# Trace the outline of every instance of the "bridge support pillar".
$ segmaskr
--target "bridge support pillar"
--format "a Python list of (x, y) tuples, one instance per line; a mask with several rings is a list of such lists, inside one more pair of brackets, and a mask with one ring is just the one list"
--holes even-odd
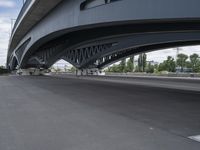
[(97, 68), (93, 68), (91, 69), (80, 69), (76, 71), (76, 75), (79, 76), (89, 76), (94, 75), (95, 76), (104, 75), (106, 74)]
[(17, 70), (17, 74), (20, 75), (28, 75), (26, 76), (30, 75), (37, 76), (42, 75), (47, 71), (43, 69), (34, 68), (30, 68), (28, 69), (21, 69)]

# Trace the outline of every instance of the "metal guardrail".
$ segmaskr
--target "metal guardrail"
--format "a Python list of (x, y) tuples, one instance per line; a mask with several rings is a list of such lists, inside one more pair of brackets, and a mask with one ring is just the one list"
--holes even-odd
[(13, 28), (12, 31), (11, 35), (13, 35), (13, 33), (15, 30), (19, 22), (23, 16), (25, 12), (29, 6), (31, 4), (32, 0), (26, 0), (18, 16), (16, 20)]

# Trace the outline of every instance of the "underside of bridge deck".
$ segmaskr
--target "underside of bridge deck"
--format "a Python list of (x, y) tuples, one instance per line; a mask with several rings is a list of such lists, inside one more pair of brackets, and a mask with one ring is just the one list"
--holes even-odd
[[(14, 39), (11, 40), (8, 56), (7, 66), (12, 70), (20, 68), (22, 69), (31, 68), (42, 68), (46, 69), (50, 67), (56, 62), (62, 58), (79, 69), (89, 69), (96, 68), (101, 69), (119, 60), (142, 52), (146, 52), (164, 48), (167, 48), (179, 46), (194, 45), (200, 44), (200, 12), (198, 6), (200, 3), (198, 0), (192, 0), (192, 2), (185, 0), (169, 0), (170, 2), (162, 0), (158, 2), (153, 1), (146, 4), (144, 0), (138, 0), (134, 1), (130, 0), (111, 0), (107, 1), (87, 0), (89, 1), (80, 0), (74, 1), (71, 0), (67, 1), (61, 1), (53, 5), (49, 6), (49, 10), (42, 14), (44, 17), (30, 25), (31, 29), (25, 29), (27, 34), (21, 34), (17, 35), (13, 34)], [(40, 7), (35, 4), (44, 5), (36, 0), (29, 9), (30, 9), (20, 23), (18, 22), (19, 26), (28, 22), (26, 15), (35, 14)], [(13, 42), (15, 43), (15, 47), (13, 47)], [(22, 37), (19, 38), (15, 40), (16, 37)], [(187, 7), (187, 12), (184, 11)], [(22, 17), (21, 13), (19, 17)]]

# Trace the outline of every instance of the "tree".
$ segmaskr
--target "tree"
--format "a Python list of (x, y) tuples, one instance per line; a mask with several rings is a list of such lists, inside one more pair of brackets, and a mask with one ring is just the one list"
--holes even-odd
[(139, 70), (138, 64), (136, 67), (135, 65), (135, 70), (133, 71), (137, 72), (141, 72)]
[(126, 72), (133, 72), (134, 66), (133, 61), (133, 57), (130, 57), (128, 61), (127, 60)]
[(145, 53), (141, 54), (140, 53), (138, 60), (138, 68), (139, 72), (144, 72), (146, 67), (146, 61), (147, 57)]
[(6, 74), (11, 72), (3, 66), (0, 66), (0, 74)]
[(119, 65), (114, 64), (114, 65), (108, 68), (107, 72), (112, 72), (116, 73), (120, 72)]
[(68, 71), (67, 66), (66, 64), (64, 67), (65, 72), (67, 72)]
[(158, 67), (158, 71), (161, 72), (162, 71), (166, 71), (166, 66), (165, 68), (164, 62), (162, 63), (160, 63)]
[(155, 69), (154, 65), (153, 65), (149, 62), (147, 66), (146, 72), (149, 73), (154, 73), (154, 69)]
[(76, 72), (76, 68), (74, 66), (70, 68), (69, 71), (69, 72), (74, 73)]
[(186, 61), (188, 58), (188, 56), (184, 54), (179, 54), (177, 57), (177, 62), (176, 62), (179, 67), (181, 67), (181, 72), (183, 72), (183, 68), (186, 67)]
[(190, 61), (186, 61), (186, 68), (192, 68), (192, 65)]
[(147, 56), (144, 52), (143, 57), (143, 73), (145, 70), (146, 66), (147, 62), (146, 64), (147, 60)]
[(125, 72), (126, 68), (126, 59), (124, 59), (120, 62), (119, 67), (119, 72)]
[(163, 63), (160, 63), (158, 69), (160, 71), (166, 71), (171, 72), (175, 72), (176, 66), (176, 62), (175, 64), (174, 57), (173, 59), (170, 55), (169, 57), (168, 55), (167, 60), (163, 61)]
[(158, 73), (159, 71), (159, 64), (155, 64), (154, 67), (154, 73)]
[(176, 66), (176, 62), (175, 64), (174, 58), (173, 58), (170, 56), (168, 56), (168, 57), (165, 63), (166, 63), (166, 68), (168, 72), (175, 72)]
[(138, 60), (138, 72), (142, 72), (142, 67), (143, 69), (142, 64), (142, 57), (143, 59), (142, 54), (140, 54)]
[(194, 55), (190, 55), (190, 61), (191, 67), (194, 72), (198, 72), (200, 69), (200, 62), (199, 55), (197, 54), (192, 54)]

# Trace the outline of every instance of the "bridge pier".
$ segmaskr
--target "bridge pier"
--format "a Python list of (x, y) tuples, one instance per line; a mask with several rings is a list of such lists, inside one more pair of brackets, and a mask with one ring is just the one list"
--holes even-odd
[(93, 68), (91, 69), (79, 69), (76, 71), (76, 75), (79, 76), (89, 76), (94, 75), (95, 76), (104, 75), (106, 74), (99, 69), (97, 68)]
[(26, 69), (21, 69), (17, 70), (16, 74), (21, 75), (27, 76), (31, 75), (36, 76), (42, 75), (47, 71), (44, 69), (33, 68), (30, 68)]

